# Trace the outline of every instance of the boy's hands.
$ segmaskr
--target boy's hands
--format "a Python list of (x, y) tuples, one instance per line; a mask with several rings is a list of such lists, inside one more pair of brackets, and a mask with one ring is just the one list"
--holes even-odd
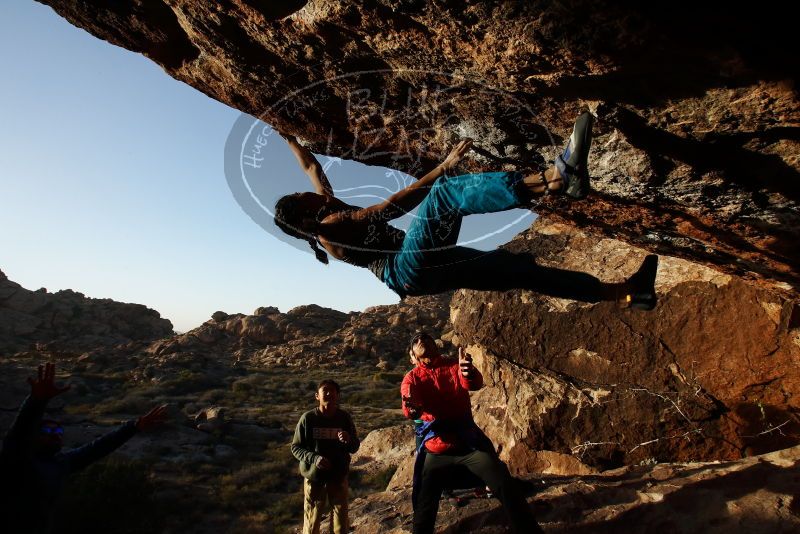
[(315, 459), (315, 464), (317, 468), (325, 470), (326, 469), (330, 469), (332, 466), (331, 462), (325, 457), (323, 456), (317, 456), (316, 461)]

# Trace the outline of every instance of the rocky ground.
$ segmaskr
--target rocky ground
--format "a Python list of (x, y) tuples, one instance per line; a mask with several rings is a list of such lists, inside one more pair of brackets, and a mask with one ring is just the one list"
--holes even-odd
[[(796, 532), (800, 526), (800, 446), (776, 452), (729, 462), (695, 462), (629, 466), (591, 475), (573, 476), (542, 475), (521, 477), (529, 502), (546, 533), (611, 533), (626, 532), (648, 534), (658, 532), (685, 533), (722, 533), (739, 532), (771, 534)], [(357, 499), (352, 504), (355, 532), (401, 534), (410, 533), (412, 516), (410, 478), (412, 458), (407, 452), (386, 491)], [(497, 500), (476, 496), (469, 490), (460, 490), (442, 501), (437, 522), (437, 534), (468, 532), (489, 534), (505, 532), (503, 511)], [(383, 430), (380, 454), (403, 442), (405, 451), (413, 449), (413, 436), (406, 436), (402, 427), (393, 431), (399, 440), (389, 444), (387, 430)]]

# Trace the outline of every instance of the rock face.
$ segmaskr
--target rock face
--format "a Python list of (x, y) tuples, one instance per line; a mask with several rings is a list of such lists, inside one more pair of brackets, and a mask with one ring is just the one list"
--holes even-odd
[(121, 303), (106, 299), (87, 298), (82, 294), (68, 289), (49, 294), (45, 289), (30, 291), (11, 281), (0, 270), (0, 354), (27, 350), (36, 345), (43, 349), (57, 351), (79, 352), (100, 347), (110, 347), (135, 341), (146, 342), (172, 335), (172, 322), (160, 317), (159, 313), (142, 305)]
[[(473, 397), (476, 419), (501, 449), (501, 456), (518, 472), (583, 472), (584, 467), (562, 457), (570, 454), (590, 467), (607, 468), (644, 461), (674, 461), (731, 459), (800, 444), (800, 311), (797, 302), (696, 264), (662, 256), (657, 281), (660, 302), (653, 312), (617, 309), (613, 303), (587, 304), (546, 297), (526, 291), (492, 292), (458, 291), (451, 304), (451, 318), (458, 343), (468, 344), (489, 385)], [(516, 238), (509, 248), (533, 253), (541, 265), (586, 271), (606, 281), (621, 281), (638, 267), (646, 251), (539, 219), (531, 231)]]
[[(409, 422), (408, 424), (393, 426), (372, 431), (363, 438), (359, 450), (352, 457), (350, 466), (354, 469), (369, 472), (381, 471), (391, 468), (397, 469), (406, 464), (413, 463), (415, 447), (415, 439), (413, 427)], [(406, 483), (411, 479), (404, 470), (399, 479)], [(392, 488), (398, 474), (397, 470), (388, 487)]]
[(535, 167), (556, 155), (579, 109), (589, 107), (599, 118), (591, 159), (597, 192), (591, 202), (566, 203), (553, 199), (539, 208), (578, 225), (659, 253), (689, 258), (728, 273), (759, 279), (797, 294), (800, 251), (797, 246), (800, 107), (795, 86), (800, 57), (794, 53), (793, 24), (778, 2), (693, 6), (690, 15), (668, 3), (641, 4), (583, 0), (567, 2), (460, 2), (303, 0), (277, 4), (247, 0), (194, 0), (139, 2), (43, 0), (70, 22), (105, 40), (143, 54), (160, 64), (168, 74), (216, 99), (308, 141), (315, 151), (420, 174), (437, 161), (458, 136), (474, 136), (477, 148), (463, 167), (464, 171)]
[[(458, 136), (473, 136), (477, 144), (460, 171), (537, 168), (559, 153), (576, 113), (587, 107), (599, 118), (590, 159), (595, 192), (585, 203), (547, 197), (537, 208), (547, 216), (509, 248), (534, 253), (544, 265), (588, 271), (607, 281), (622, 281), (649, 251), (663, 256), (658, 281), (660, 304), (651, 314), (617, 309), (611, 304), (584, 305), (519, 291), (500, 293), (458, 292), (452, 302), (450, 333), (438, 301), (413, 301), (348, 315), (310, 305), (284, 313), (265, 307), (248, 316), (217, 313), (197, 330), (148, 347), (141, 378), (157, 378), (166, 366), (188, 369), (224, 355), (262, 365), (343, 365), (352, 360), (399, 362), (406, 355), (398, 342), (419, 326), (445, 332), (442, 337), (468, 345), (489, 385), (473, 397), (476, 416), (514, 472), (576, 473), (583, 478), (554, 479), (537, 488), (536, 507), (551, 530), (575, 532), (725, 531), (786, 532), (798, 530), (797, 449), (725, 464), (640, 467), (595, 474), (624, 464), (736, 458), (800, 443), (800, 314), (798, 310), (800, 199), (800, 104), (795, 85), (800, 58), (795, 52), (793, 23), (779, 4), (693, 6), (691, 14), (664, 2), (646, 6), (625, 2), (456, 2), (311, 0), (276, 4), (249, 0), (179, 0), (130, 3), (93, 0), (46, 0), (59, 14), (98, 37), (150, 57), (175, 78), (299, 138), (317, 152), (420, 174), (439, 161)], [(410, 520), (410, 490), (402, 485), (405, 459), (391, 485), (398, 490), (354, 502), (355, 527), (362, 532), (405, 532)], [(500, 512), (481, 506), (442, 510), (445, 532), (498, 532)], [(39, 327), (18, 316), (12, 322), (21, 333)]]
[[(765, 534), (796, 532), (800, 527), (800, 505), (797, 494), (800, 459), (800, 448), (794, 448), (734, 462), (714, 463), (662, 464), (654, 466), (633, 466), (590, 476), (529, 478), (528, 500), (545, 532), (600, 533), (706, 532), (710, 533), (743, 532)], [(355, 533), (374, 533), (406, 534), (411, 532), (411, 480), (406, 479), (405, 484), (389, 491), (354, 500), (350, 508)], [(497, 500), (472, 498), (469, 493), (463, 493), (459, 507), (446, 499), (442, 500), (437, 518), (437, 532), (452, 534), (463, 532), (490, 534), (506, 532), (504, 515)]]

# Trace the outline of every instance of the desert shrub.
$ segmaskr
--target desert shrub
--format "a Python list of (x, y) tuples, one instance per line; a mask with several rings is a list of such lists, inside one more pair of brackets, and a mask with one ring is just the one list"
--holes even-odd
[(376, 382), (381, 382), (379, 381), (387, 382), (391, 384), (399, 386), (405, 374), (393, 372), (378, 372), (373, 375), (373, 381)]
[(213, 523), (215, 518), (220, 515), (221, 509), (213, 494), (202, 483), (198, 483), (196, 476), (200, 473), (206, 480), (215, 481), (212, 475), (202, 474), (198, 471), (193, 471), (190, 476), (184, 476), (178, 475), (167, 481), (158, 476), (152, 480), (157, 486), (157, 501), (163, 522), (163, 529), (159, 532), (189, 533), (197, 531), (198, 525), (208, 525)]
[(303, 497), (299, 488), (295, 493), (287, 495), (271, 495), (269, 500), (270, 504), (266, 507), (264, 511), (267, 521), (271, 525), (275, 532), (292, 532), (291, 527), (300, 521), (302, 517), (303, 507)]
[(348, 405), (367, 406), (386, 408), (395, 408), (399, 406), (399, 388), (393, 387), (375, 387), (359, 391), (353, 392), (342, 398)]
[(241, 512), (249, 511), (260, 508), (266, 505), (265, 497), (266, 493), (284, 492), (286, 488), (286, 476), (271, 469), (266, 465), (257, 465), (242, 469), (230, 475), (220, 477), (219, 495), (221, 503), (227, 508)]
[(98, 414), (143, 414), (153, 408), (155, 404), (152, 398), (145, 396), (139, 392), (135, 392), (124, 395), (123, 398), (109, 399), (96, 405), (93, 411)]
[(188, 393), (200, 391), (205, 391), (219, 386), (219, 380), (211, 377), (205, 373), (192, 371), (187, 369), (182, 369), (161, 383), (160, 388), (163, 394), (175, 394)]
[(296, 459), (291, 455), (289, 443), (284, 445), (267, 449), (262, 453), (263, 461), (246, 464), (229, 474), (220, 477), (219, 487), (221, 503), (230, 509), (243, 512), (263, 509), (266, 504), (265, 495), (269, 493), (284, 494), (300, 491), (301, 480)]
[(228, 532), (234, 532), (238, 534), (273, 534), (275, 531), (274, 527), (269, 523), (267, 514), (263, 512), (251, 512), (240, 515), (234, 522)]
[(221, 400), (225, 398), (227, 391), (220, 389), (211, 389), (200, 394), (198, 398), (198, 402), (202, 404), (218, 404)]
[(62, 498), (57, 512), (54, 533), (59, 534), (82, 534), (94, 532), (112, 534), (148, 534), (160, 531), (163, 523), (163, 516), (154, 496), (154, 488), (149, 478), (146, 467), (140, 463), (126, 460), (112, 459), (94, 464), (68, 481), (62, 493)]
[(231, 388), (234, 393), (249, 393), (255, 389), (254, 385), (248, 381), (244, 380), (238, 380), (232, 384)]
[(391, 466), (384, 469), (370, 472), (366, 472), (359, 470), (350, 471), (349, 482), (351, 489), (351, 498), (363, 496), (378, 492), (384, 492), (397, 468), (395, 466)]
[(235, 392), (237, 385), (246, 387), (250, 390), (257, 390), (266, 387), (268, 387), (271, 381), (269, 376), (264, 374), (252, 374), (236, 380), (232, 385)]
[(300, 393), (306, 390), (315, 391), (317, 383), (316, 381), (309, 381), (302, 377), (291, 377), (282, 382), (283, 388), (289, 390), (294, 391)]

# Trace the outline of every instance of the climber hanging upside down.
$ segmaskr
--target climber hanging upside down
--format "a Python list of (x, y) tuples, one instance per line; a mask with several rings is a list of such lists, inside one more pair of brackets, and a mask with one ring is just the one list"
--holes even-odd
[[(482, 290), (528, 289), (547, 295), (586, 302), (613, 301), (624, 307), (651, 310), (656, 306), (655, 281), (658, 259), (655, 255), (648, 255), (636, 273), (622, 283), (605, 283), (586, 273), (539, 266), (530, 256), (500, 249), (487, 252), (456, 245), (462, 219), (466, 215), (489, 213), (528, 207), (533, 200), (546, 194), (562, 194), (577, 200), (584, 199), (590, 188), (587, 164), (594, 117), (587, 111), (578, 117), (567, 145), (552, 167), (542, 172), (524, 174), (520, 172), (491, 172), (451, 176), (451, 172), (472, 146), (470, 138), (460, 141), (442, 163), (414, 183), (390, 196), (382, 202), (365, 208), (351, 206), (336, 198), (322, 167), (310, 151), (299, 144), (293, 136), (284, 135), (303, 170), (310, 178), (316, 192), (295, 193), (278, 199), (275, 210), (275, 223), (286, 234), (308, 242), (320, 262), (328, 263), (328, 255), (351, 264), (367, 268), (401, 297), (436, 293), (463, 288)], [(403, 216), (419, 205), (419, 210), (406, 233), (388, 224), (390, 220)]]

